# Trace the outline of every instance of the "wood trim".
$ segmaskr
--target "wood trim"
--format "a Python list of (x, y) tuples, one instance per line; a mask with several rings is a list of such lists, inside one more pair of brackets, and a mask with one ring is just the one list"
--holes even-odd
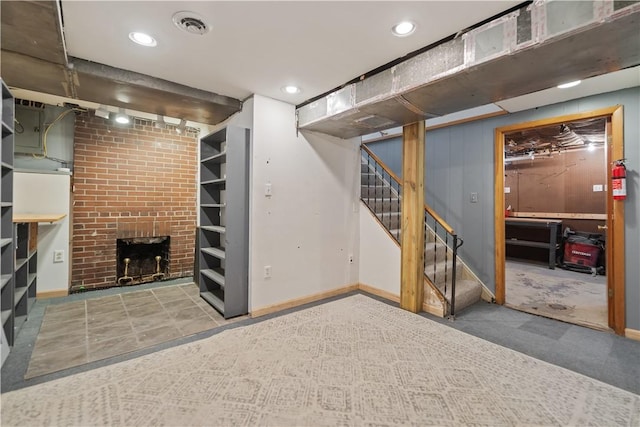
[(458, 125), (474, 121), (482, 120), (490, 118), (505, 115), (509, 113), (504, 110), (493, 112), (471, 117), (460, 119), (453, 121), (436, 125), (428, 126), (426, 128), (427, 131), (429, 131), (447, 127), (452, 126)]
[(624, 331), (624, 336), (630, 339), (640, 341), (640, 330), (636, 330), (628, 328), (627, 327)]
[(449, 234), (455, 234), (455, 232), (451, 226), (434, 211), (433, 212), (432, 208), (427, 205), (425, 205), (425, 211), (435, 219)]
[(411, 312), (416, 313), (420, 311), (424, 302), (424, 198), (425, 133), (424, 120), (403, 127), (403, 150), (402, 163), (403, 187), (401, 221), (401, 272), (400, 307)]
[(539, 212), (512, 212), (509, 216), (519, 218), (519, 217), (530, 218), (542, 218), (565, 219), (576, 219), (599, 220), (607, 220), (607, 214), (576, 213), (561, 213)]
[(435, 316), (442, 318), (444, 318), (443, 307), (444, 306), (434, 306), (427, 303), (423, 303), (422, 307), (422, 311), (426, 312)]
[(401, 187), (402, 185), (402, 179), (399, 178), (394, 172), (390, 170), (384, 162), (367, 147), (363, 144), (362, 143), (361, 147), (364, 151), (374, 159), (384, 170), (386, 172), (397, 182), (398, 182)]
[[(394, 302), (399, 303), (400, 301), (400, 296), (387, 291), (377, 288), (361, 283), (359, 285), (359, 290), (370, 294), (375, 295)], [(444, 305), (436, 306), (423, 302), (422, 307), (422, 311), (426, 312), (435, 316), (442, 318), (444, 317)]]
[[(614, 113), (621, 106), (614, 106), (591, 111), (561, 116), (550, 117), (550, 118), (531, 121), (530, 122), (518, 123), (498, 128), (495, 131), (500, 131), (501, 134), (508, 133), (517, 130), (524, 130), (558, 124), (565, 122), (600, 117), (607, 117), (613, 115)], [(502, 157), (503, 152), (499, 153)]]
[(358, 290), (360, 284), (353, 284), (342, 287), (303, 297), (294, 299), (279, 303), (267, 306), (251, 311), (250, 316), (253, 318), (262, 316), (273, 313), (292, 308), (331, 297)]
[[(498, 111), (470, 117), (460, 119), (436, 125), (427, 126), (425, 121), (425, 127), (426, 131), (434, 130), (451, 126), (454, 126), (470, 122), (477, 121), (508, 114), (508, 112), (503, 109), (500, 111)], [(401, 133), (394, 133), (378, 137), (380, 138), (375, 138), (362, 142), (363, 145), (366, 144), (378, 142), (401, 137)]]
[(49, 291), (37, 292), (36, 295), (36, 299), (47, 299), (52, 298), (65, 297), (69, 295), (69, 290), (67, 289), (65, 290), (59, 290)]
[(494, 155), (494, 209), (495, 255), (495, 297), (496, 303), (501, 305), (505, 303), (505, 227), (504, 184), (504, 133), (501, 128), (495, 128)]
[[(608, 229), (613, 236), (613, 245), (607, 244), (607, 251), (610, 255), (611, 264), (607, 264), (608, 287), (613, 290), (613, 299), (611, 307), (614, 315), (610, 317), (610, 327), (619, 335), (624, 335), (626, 323), (625, 313), (625, 201), (613, 200), (611, 193), (608, 192), (608, 207), (610, 215), (607, 224)], [(611, 152), (612, 157), (608, 159), (607, 182), (611, 182), (611, 171), (614, 161), (624, 158), (623, 106), (618, 106), (611, 114)]]
[(381, 297), (388, 300), (398, 303), (400, 302), (400, 297), (399, 295), (365, 284), (361, 283), (358, 285), (358, 289), (364, 292)]
[(17, 213), (13, 213), (13, 223), (42, 223), (47, 222), (52, 223), (60, 220), (67, 216), (64, 214), (37, 214)]

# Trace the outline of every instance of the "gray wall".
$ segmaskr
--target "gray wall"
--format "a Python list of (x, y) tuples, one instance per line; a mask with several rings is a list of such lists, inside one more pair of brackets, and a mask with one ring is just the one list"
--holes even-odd
[[(546, 118), (583, 112), (618, 105), (624, 105), (624, 126), (625, 156), (627, 160), (627, 181), (628, 197), (625, 205), (626, 269), (626, 327), (640, 331), (640, 241), (638, 197), (640, 197), (640, 87), (628, 89), (547, 106), (512, 114), (439, 129), (427, 132), (425, 152), (426, 161), (425, 188), (426, 202), (442, 216), (465, 241), (460, 253), (462, 258), (491, 290), (495, 291), (494, 258), (494, 203), (493, 184), (494, 128), (503, 126)], [(401, 138), (366, 144), (369, 148), (391, 167), (397, 174), (401, 176)], [(478, 203), (470, 203), (470, 192), (478, 192)]]

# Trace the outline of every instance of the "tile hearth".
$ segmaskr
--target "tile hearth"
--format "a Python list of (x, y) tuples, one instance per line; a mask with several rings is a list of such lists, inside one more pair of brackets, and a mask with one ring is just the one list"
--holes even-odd
[(198, 286), (191, 284), (161, 287), (54, 305), (47, 306), (25, 377), (27, 379), (91, 362), (123, 354), (207, 330), (242, 319), (243, 317), (226, 320), (199, 297)]

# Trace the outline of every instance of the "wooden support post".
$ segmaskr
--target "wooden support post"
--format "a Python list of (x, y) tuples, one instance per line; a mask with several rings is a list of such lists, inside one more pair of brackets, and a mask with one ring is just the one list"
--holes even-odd
[(403, 126), (402, 197), (401, 254), (401, 291), (400, 304), (401, 308), (416, 313), (422, 310), (424, 295), (424, 195), (425, 129), (424, 121)]

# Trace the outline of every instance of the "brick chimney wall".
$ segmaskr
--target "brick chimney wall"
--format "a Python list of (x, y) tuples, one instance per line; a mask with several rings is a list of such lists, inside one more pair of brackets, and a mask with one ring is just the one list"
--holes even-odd
[(116, 284), (116, 238), (170, 235), (170, 251), (169, 278), (192, 276), (196, 217), (197, 133), (191, 129), (179, 136), (171, 124), (165, 129), (156, 129), (152, 121), (136, 119), (126, 127), (115, 125), (90, 113), (84, 113), (76, 119), (74, 145), (72, 267), (72, 290), (109, 287)]

